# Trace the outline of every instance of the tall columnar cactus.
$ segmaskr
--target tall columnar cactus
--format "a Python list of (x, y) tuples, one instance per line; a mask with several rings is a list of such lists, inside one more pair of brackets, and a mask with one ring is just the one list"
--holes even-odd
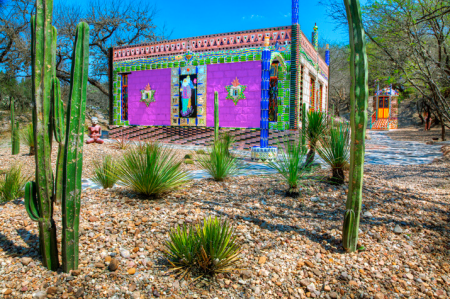
[(16, 155), (19, 154), (20, 148), (19, 126), (19, 122), (15, 119), (15, 113), (14, 100), (15, 99), (11, 98), (11, 108), (10, 106), (11, 114), (11, 137), (12, 151), (12, 155)]
[[(33, 121), (36, 152), (36, 182), (30, 182), (26, 184), (25, 202), (27, 211), (31, 219), (39, 222), (40, 251), (44, 259), (43, 264), (52, 270), (56, 270), (58, 266), (56, 227), (52, 217), (53, 213), (53, 202), (58, 198), (62, 198), (62, 220), (63, 224), (62, 241), (62, 250), (63, 270), (67, 272), (78, 267), (78, 233), (80, 206), (82, 162), (87, 80), (89, 57), (89, 29), (87, 23), (80, 23), (77, 27), (72, 63), (70, 95), (66, 122), (64, 119), (64, 111), (60, 93), (60, 85), (56, 77), (55, 61), (57, 32), (55, 27), (51, 26), (52, 20), (53, 0), (36, 0), (36, 15), (31, 18), (32, 38), (32, 89), (34, 105), (33, 114)], [(54, 183), (51, 162), (51, 141), (54, 135), (59, 145), (56, 181)]]
[(306, 141), (306, 103), (303, 103), (302, 108), (302, 144), (303, 154), (306, 154), (307, 150)]
[(31, 20), (32, 50), (32, 89), (34, 106), (33, 117), (33, 121), (35, 145), (36, 182), (29, 182), (26, 186), (26, 191), (25, 202), (29, 215), (32, 220), (38, 221), (39, 225), (40, 252), (43, 257), (43, 263), (49, 270), (57, 270), (59, 266), (57, 248), (56, 227), (53, 217), (53, 209), (54, 189), (53, 174), (51, 162), (51, 142), (53, 131), (51, 110), (52, 112), (51, 94), (53, 75), (52, 64), (54, 52), (52, 48), (53, 46), (54, 32), (52, 24), (52, 19), (53, 1), (36, 0), (36, 16), (32, 16)]
[(367, 121), (368, 91), (368, 62), (367, 58), (363, 23), (359, 0), (344, 0), (349, 27), (350, 44), (351, 50), (350, 65), (350, 69), (352, 81), (350, 97), (351, 105), (351, 149), (349, 183), (349, 189), (343, 227), (343, 247), (348, 252), (353, 252), (357, 250), (358, 235), (362, 198), (363, 176), (364, 172), (365, 136)]
[(79, 220), (82, 184), (81, 179), (82, 174), (84, 131), (87, 85), (89, 61), (89, 25), (83, 22), (78, 24), (76, 33), (75, 42), (72, 59), (71, 82), (66, 124), (67, 124), (67, 134), (65, 140), (63, 174), (62, 217), (63, 224), (62, 239), (62, 249), (63, 271), (67, 272), (78, 268)]
[(214, 135), (215, 141), (217, 141), (219, 137), (219, 100), (218, 93), (219, 92), (215, 91), (214, 96)]

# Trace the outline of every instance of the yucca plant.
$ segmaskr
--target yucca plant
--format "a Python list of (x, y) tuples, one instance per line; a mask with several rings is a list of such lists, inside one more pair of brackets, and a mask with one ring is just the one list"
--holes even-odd
[(8, 169), (4, 173), (0, 174), (0, 202), (5, 202), (9, 201), (14, 200), (23, 196), (24, 194), (24, 188), (27, 181), (32, 179), (28, 176), (23, 175), (22, 170), (22, 165), (15, 165)]
[(210, 217), (204, 220), (203, 225), (197, 225), (197, 233), (200, 245), (199, 248), (199, 253), (198, 264), (201, 270), (201, 272), (212, 276), (219, 273), (224, 273), (233, 271), (235, 266), (239, 260), (240, 247), (236, 242), (236, 236), (231, 226), (226, 220), (222, 220), (216, 217), (214, 218)]
[(328, 164), (329, 164), (332, 170), (332, 175), (330, 182), (334, 184), (343, 184), (345, 179), (344, 169), (348, 166), (350, 155), (350, 132), (348, 124), (335, 124), (331, 123), (328, 136), (323, 136), (320, 140), (321, 146), (317, 147), (317, 151), (321, 158)]
[(220, 134), (219, 139), (223, 146), (223, 148), (228, 155), (232, 155), (231, 154), (229, 150), (235, 143), (236, 142), (234, 136), (232, 136), (229, 132), (225, 132), (225, 133)]
[(284, 177), (289, 187), (285, 195), (296, 197), (299, 195), (299, 185), (301, 179), (307, 177), (310, 172), (310, 168), (306, 165), (305, 161), (306, 151), (302, 145), (300, 137), (298, 141), (291, 141), (285, 140), (284, 145), (284, 149), (279, 145), (279, 151), (278, 160), (274, 161), (269, 161), (268, 166), (275, 170)]
[(306, 165), (308, 166), (312, 164), (314, 160), (315, 156), (316, 148), (318, 142), (322, 136), (326, 133), (327, 127), (326, 116), (322, 112), (314, 111), (310, 111), (307, 115), (306, 136), (309, 142), (309, 150), (307, 154), (306, 161)]
[(156, 196), (171, 191), (180, 186), (186, 183), (190, 180), (190, 176), (188, 172), (181, 170), (182, 161), (176, 158), (176, 154), (172, 148), (164, 147), (157, 143), (152, 142), (145, 145), (145, 149), (133, 148), (129, 149), (124, 155), (122, 159), (117, 162), (116, 167), (116, 174), (120, 185), (127, 187), (138, 193), (150, 196)]
[(240, 174), (242, 169), (242, 165), (237, 158), (230, 155), (227, 141), (222, 139), (218, 139), (211, 148), (208, 154), (204, 155), (197, 155), (196, 158), (200, 167), (213, 177), (214, 181), (222, 181), (227, 177), (236, 175)]
[(203, 224), (184, 226), (173, 228), (169, 234), (169, 239), (166, 243), (165, 253), (167, 261), (172, 265), (172, 270), (178, 272), (182, 278), (190, 273), (198, 278), (206, 275), (213, 276), (219, 273), (224, 273), (233, 271), (240, 258), (240, 247), (236, 242), (236, 236), (230, 224), (225, 220), (210, 217), (203, 220)]
[(116, 164), (110, 155), (106, 155), (101, 162), (97, 161), (94, 162), (94, 176), (92, 179), (93, 182), (99, 184), (105, 189), (112, 188), (116, 183), (118, 179), (115, 172), (116, 168)]
[(34, 135), (33, 130), (33, 125), (34, 124), (30, 123), (25, 128), (20, 131), (20, 140), (22, 143), (30, 148), (30, 152), (28, 153), (32, 156), (35, 155)]

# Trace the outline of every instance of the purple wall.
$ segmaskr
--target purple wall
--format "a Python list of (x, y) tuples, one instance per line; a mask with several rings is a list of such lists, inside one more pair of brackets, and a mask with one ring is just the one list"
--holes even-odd
[[(129, 105), (129, 121), (130, 125), (154, 126), (159, 125), (171, 125), (170, 119), (171, 115), (171, 69), (162, 69), (160, 70), (150, 70), (133, 72), (128, 76), (129, 92), (128, 107)], [(155, 90), (155, 102), (150, 103), (148, 108), (144, 102), (140, 102), (141, 96), (141, 90), (145, 89), (147, 84), (150, 84), (152, 90)]]
[[(244, 62), (207, 65), (207, 127), (214, 127), (214, 91), (219, 91), (219, 127), (225, 127), (248, 128), (259, 128), (261, 115), (261, 61)], [(232, 100), (226, 100), (227, 95), (226, 86), (230, 85), (236, 77), (239, 79), (240, 84), (248, 86), (244, 92), (246, 99), (240, 100), (236, 106)]]

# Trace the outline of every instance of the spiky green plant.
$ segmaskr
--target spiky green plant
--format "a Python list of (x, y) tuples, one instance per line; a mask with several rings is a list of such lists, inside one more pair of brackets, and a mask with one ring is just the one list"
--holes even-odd
[(206, 275), (213, 276), (219, 273), (224, 273), (233, 271), (240, 259), (240, 247), (236, 241), (236, 236), (232, 227), (227, 221), (222, 219), (209, 217), (204, 219), (203, 223), (196, 226), (192, 225), (187, 226), (185, 225), (172, 228), (169, 234), (169, 239), (165, 245), (165, 252), (166, 258), (171, 265), (173, 270), (176, 271), (183, 277), (189, 274), (200, 277)]
[(15, 117), (15, 109), (14, 100), (15, 99), (11, 98), (11, 135), (12, 151), (12, 155), (15, 155), (19, 154), (20, 150), (20, 142), (19, 123)]
[(25, 176), (22, 172), (22, 165), (15, 165), (5, 171), (4, 173), (0, 174), (0, 202), (5, 202), (9, 201), (14, 200), (25, 195), (23, 190), (26, 183), (30, 178), (29, 176)]
[(164, 147), (157, 143), (147, 143), (144, 153), (135, 148), (129, 149), (124, 155), (122, 159), (117, 162), (116, 171), (117, 176), (120, 185), (127, 187), (138, 193), (150, 196), (157, 196), (163, 193), (169, 192), (186, 183), (190, 180), (190, 174), (180, 168), (182, 161), (178, 160), (175, 152), (172, 148)]
[(214, 96), (214, 138), (215, 136), (214, 140), (217, 141), (219, 138), (219, 98), (218, 93), (219, 92), (215, 91)]
[(220, 140), (222, 144), (224, 149), (228, 155), (232, 155), (231, 154), (229, 150), (235, 143), (236, 141), (234, 137), (228, 132), (226, 132), (219, 135), (219, 140)]
[(228, 177), (237, 175), (241, 173), (243, 165), (237, 158), (229, 154), (228, 144), (223, 140), (220, 139), (214, 143), (214, 144), (206, 155), (197, 155), (196, 158), (200, 167), (213, 177), (214, 181), (222, 181)]
[(25, 128), (20, 131), (20, 139), (22, 143), (30, 148), (29, 154), (31, 155), (31, 156), (35, 154), (34, 143), (34, 138), (33, 125), (34, 124), (30, 123)]
[(316, 148), (319, 155), (327, 164), (329, 164), (332, 170), (332, 176), (330, 180), (331, 184), (343, 184), (345, 179), (344, 169), (346, 168), (349, 162), (350, 154), (350, 132), (347, 124), (336, 124), (332, 121), (330, 125), (329, 134), (320, 138), (320, 146)]
[(299, 195), (299, 185), (301, 184), (301, 180), (306, 178), (310, 173), (310, 169), (305, 163), (305, 157), (306, 153), (303, 147), (302, 148), (301, 138), (296, 141), (284, 140), (284, 149), (280, 146), (277, 148), (279, 149), (278, 160), (274, 161), (269, 161), (268, 166), (275, 170), (284, 177), (289, 188), (286, 193), (289, 196), (295, 197)]
[(116, 164), (113, 159), (110, 155), (106, 155), (101, 162), (96, 160), (94, 163), (94, 175), (92, 181), (100, 185), (105, 189), (112, 188), (117, 182), (117, 177), (115, 173), (116, 166), (114, 165)]
[(306, 161), (306, 165), (311, 165), (314, 161), (317, 144), (319, 140), (325, 133), (327, 128), (326, 119), (325, 115), (321, 112), (317, 111), (309, 111), (307, 114), (306, 137), (309, 142), (309, 150), (307, 154)]
[(350, 55), (350, 70), (352, 86), (350, 91), (351, 147), (349, 187), (344, 218), (342, 238), (344, 249), (348, 252), (353, 252), (357, 250), (359, 224), (362, 202), (362, 193), (364, 169), (365, 141), (365, 136), (367, 124), (368, 88), (368, 60), (366, 51), (365, 34), (360, 5), (359, 0), (344, 0), (349, 27), (349, 33), (351, 54)]

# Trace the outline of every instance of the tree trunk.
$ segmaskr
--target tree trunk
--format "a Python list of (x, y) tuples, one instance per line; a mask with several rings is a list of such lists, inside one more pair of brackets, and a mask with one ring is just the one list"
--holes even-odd
[(446, 141), (446, 128), (445, 123), (443, 119), (442, 115), (440, 115), (441, 131), (441, 137), (442, 141)]
[(332, 173), (331, 182), (332, 184), (341, 185), (344, 183), (345, 177), (344, 171), (343, 168), (334, 168), (332, 169)]
[(352, 81), (350, 98), (351, 108), (351, 150), (350, 165), (349, 188), (344, 219), (342, 239), (344, 249), (348, 252), (353, 252), (357, 250), (358, 235), (360, 216), (362, 201), (362, 194), (364, 167), (365, 141), (365, 135), (367, 123), (368, 89), (368, 64), (365, 41), (364, 30), (359, 0), (344, 0), (349, 27), (350, 46), (351, 50), (350, 63), (350, 69)]

